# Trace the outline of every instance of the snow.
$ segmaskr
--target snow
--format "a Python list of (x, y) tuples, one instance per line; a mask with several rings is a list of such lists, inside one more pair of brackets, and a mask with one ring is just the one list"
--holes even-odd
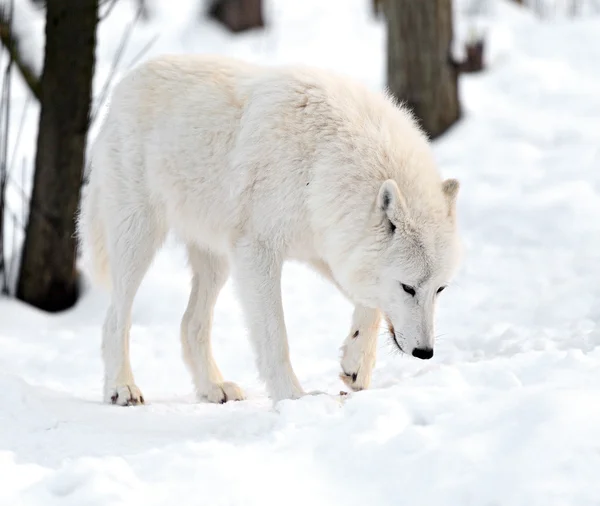
[[(340, 398), (318, 396), (272, 405), (258, 380), (235, 292), (228, 283), (218, 302), (215, 315), (214, 344), (216, 358), (226, 378), (243, 386), (250, 399), (218, 406), (196, 401), (180, 355), (177, 329), (187, 301), (189, 278), (182, 249), (172, 242), (159, 254), (140, 291), (133, 310), (132, 359), (136, 379), (150, 404), (129, 409), (101, 404), (100, 330), (108, 295), (91, 286), (73, 311), (49, 316), (9, 299), (0, 300), (0, 505), (280, 505), (358, 505), (539, 506), (600, 504), (600, 275), (600, 62), (599, 16), (542, 19), (513, 4), (490, 0), (475, 21), (485, 28), (488, 71), (460, 78), (464, 119), (433, 145), (444, 174), (460, 178), (459, 217), (467, 254), (458, 278), (441, 296), (435, 358), (426, 363), (395, 354), (382, 332), (372, 389)], [(381, 23), (370, 20), (367, 0), (267, 1), (269, 30), (232, 38), (212, 23), (198, 21), (198, 1), (180, 0), (176, 10), (167, 2), (151, 2), (157, 21), (136, 28), (120, 67), (120, 73), (155, 33), (162, 33), (148, 53), (214, 51), (269, 63), (304, 62), (335, 68), (381, 89), (385, 73), (385, 34)], [(349, 328), (352, 308), (332, 287), (302, 267), (290, 263), (285, 269), (283, 293), (293, 364), (305, 388), (340, 392), (338, 349)], [(133, 15), (132, 2), (119, 2), (99, 31), (97, 95), (108, 75), (121, 34)], [(37, 109), (31, 107), (16, 157), (33, 159)], [(458, 4), (457, 32), (463, 41), (471, 24), (463, 4)], [(14, 111), (22, 110), (25, 93), (16, 77)], [(13, 207), (19, 203), (14, 187), (10, 196)]]

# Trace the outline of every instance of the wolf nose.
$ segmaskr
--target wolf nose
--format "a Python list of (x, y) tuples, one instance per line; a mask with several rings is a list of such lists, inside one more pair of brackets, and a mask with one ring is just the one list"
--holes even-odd
[(413, 356), (420, 359), (425, 360), (431, 359), (433, 356), (433, 349), (431, 348), (415, 348), (412, 352)]

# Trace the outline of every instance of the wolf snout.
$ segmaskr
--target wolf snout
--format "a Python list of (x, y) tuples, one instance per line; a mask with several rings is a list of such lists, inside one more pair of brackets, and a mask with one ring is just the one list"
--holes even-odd
[(426, 360), (430, 359), (432, 358), (434, 353), (433, 348), (425, 347), (427, 348), (414, 348), (411, 355), (419, 359)]

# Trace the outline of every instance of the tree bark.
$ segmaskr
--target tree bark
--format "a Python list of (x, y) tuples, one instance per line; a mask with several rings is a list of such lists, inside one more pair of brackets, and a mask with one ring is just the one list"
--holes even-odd
[(35, 175), (17, 290), (18, 298), (41, 309), (54, 312), (66, 309), (75, 304), (78, 296), (78, 286), (76, 268), (75, 216), (79, 200), (85, 154), (95, 60), (96, 28), (98, 20), (98, 0), (48, 0), (46, 8), (46, 41), (44, 67), (40, 85), (41, 104), (35, 164)]
[(453, 35), (452, 12), (452, 0), (385, 0), (388, 35), (388, 66), (387, 70), (388, 86), (392, 94), (411, 108), (420, 121), (422, 127), (432, 139), (442, 134), (460, 118), (461, 112), (458, 94), (458, 69), (451, 56), (451, 44)]
[(209, 16), (220, 22), (233, 33), (236, 33), (252, 29), (264, 27), (262, 0), (213, 0), (209, 10)]

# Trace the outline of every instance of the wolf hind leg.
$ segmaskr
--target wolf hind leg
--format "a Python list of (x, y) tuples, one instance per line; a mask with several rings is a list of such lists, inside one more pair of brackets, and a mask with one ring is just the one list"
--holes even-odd
[(130, 361), (129, 344), (131, 321), (131, 311), (134, 298), (143, 278), (149, 267), (157, 250), (164, 240), (166, 232), (154, 210), (145, 205), (132, 206), (121, 205), (112, 209), (128, 210), (123, 215), (115, 216), (108, 220), (107, 235), (107, 248), (112, 281), (111, 300), (104, 322), (102, 334), (102, 353), (105, 367), (104, 396), (105, 402), (126, 406), (144, 403), (144, 399), (134, 380)]
[(181, 323), (181, 338), (183, 357), (185, 363), (192, 376), (197, 396), (201, 398), (206, 398), (209, 402), (220, 403), (244, 399), (244, 394), (241, 388), (234, 382), (225, 382), (213, 356), (211, 338), (213, 315), (214, 308), (217, 298), (229, 275), (229, 265), (226, 257), (217, 255), (189, 244), (187, 248), (189, 261), (193, 271), (192, 287), (188, 305)]

